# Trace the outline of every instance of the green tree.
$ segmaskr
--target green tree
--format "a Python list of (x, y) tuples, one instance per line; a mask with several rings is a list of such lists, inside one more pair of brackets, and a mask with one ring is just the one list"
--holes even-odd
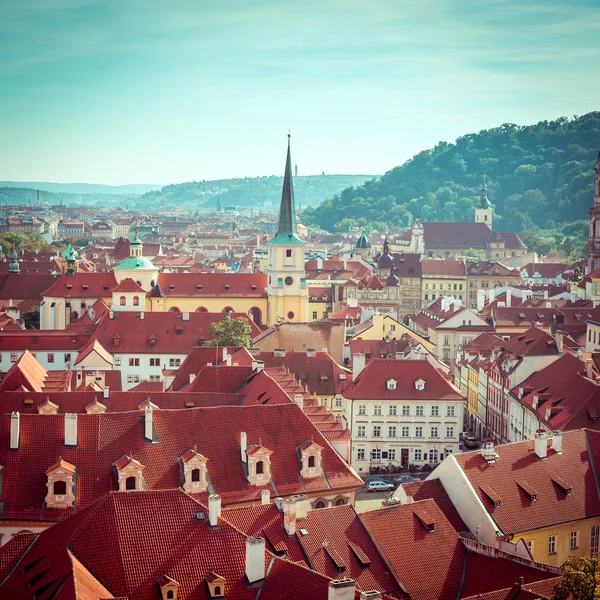
[(204, 342), (204, 346), (225, 346), (246, 347), (250, 347), (250, 339), (251, 327), (247, 318), (241, 317), (234, 319), (227, 315), (223, 320), (219, 322), (211, 323), (211, 327), (213, 332), (213, 339)]
[(22, 316), (24, 320), (26, 329), (40, 329), (40, 306), (33, 306), (25, 312)]
[(560, 582), (555, 586), (552, 596), (552, 600), (600, 600), (600, 558), (596, 557), (585, 556), (569, 558), (562, 566), (564, 575)]
[(485, 253), (483, 250), (473, 249), (475, 248), (470, 248), (465, 251), (462, 254), (465, 256), (480, 259), (482, 260), (485, 259)]

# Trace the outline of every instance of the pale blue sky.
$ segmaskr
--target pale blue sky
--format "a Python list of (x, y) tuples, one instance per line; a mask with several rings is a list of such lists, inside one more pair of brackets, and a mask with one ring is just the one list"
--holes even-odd
[(595, 0), (283, 0), (0, 0), (0, 180), (164, 184), (191, 180), (282, 174), (287, 130), (292, 128), (293, 158), (301, 174), (330, 173), (382, 173), (435, 143), (506, 122), (525, 124), (600, 109), (600, 4)]

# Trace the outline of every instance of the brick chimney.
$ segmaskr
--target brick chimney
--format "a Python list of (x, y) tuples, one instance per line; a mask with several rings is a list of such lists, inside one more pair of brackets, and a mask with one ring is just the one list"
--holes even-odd
[(552, 447), (556, 453), (562, 454), (562, 446), (563, 432), (559, 430), (553, 432), (552, 443)]
[(78, 439), (77, 438), (77, 413), (66, 413), (64, 417), (64, 446), (77, 446)]
[(18, 450), (20, 445), (20, 416), (19, 412), (13, 412), (11, 415), (10, 440), (10, 450)]
[(218, 519), (221, 514), (221, 497), (217, 494), (212, 494), (208, 496), (209, 514), (209, 523), (211, 527), (218, 527)]
[(594, 379), (593, 371), (594, 363), (593, 359), (592, 358), (588, 358), (585, 360), (586, 376), (589, 379)]
[(296, 502), (295, 498), (288, 498), (283, 501), (284, 523), (284, 527), (286, 532), (289, 536), (293, 536), (296, 532)]
[(328, 595), (328, 600), (354, 600), (355, 596), (355, 590), (356, 586), (354, 580), (346, 578), (344, 579), (333, 580), (329, 582)]
[(247, 537), (246, 542), (245, 569), (245, 574), (248, 581), (251, 584), (261, 581), (265, 578), (265, 542), (264, 538), (256, 537)]

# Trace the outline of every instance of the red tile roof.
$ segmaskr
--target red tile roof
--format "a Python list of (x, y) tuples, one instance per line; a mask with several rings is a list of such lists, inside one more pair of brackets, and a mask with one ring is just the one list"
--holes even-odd
[(274, 352), (262, 351), (257, 358), (264, 362), (265, 367), (285, 367), (301, 385), (305, 384), (310, 395), (314, 393), (320, 396), (339, 394), (351, 377), (350, 372), (338, 365), (327, 352), (314, 351), (314, 356), (309, 357), (307, 352), (286, 351), (284, 357), (276, 357)]
[(423, 277), (439, 276), (454, 277), (466, 277), (466, 266), (464, 262), (459, 260), (445, 259), (447, 260), (422, 260), (421, 264)]
[[(456, 455), (456, 459), (486, 508), (504, 534), (519, 533), (554, 525), (559, 514), (561, 523), (600, 516), (600, 500), (594, 472), (598, 470), (600, 454), (600, 433), (586, 430), (568, 431), (563, 434), (563, 453), (559, 454), (548, 448), (548, 459), (540, 460), (533, 452), (534, 440), (496, 446), (496, 452), (500, 458), (494, 463), (487, 463), (479, 452), (470, 452)], [(571, 495), (563, 494), (552, 480), (557, 475), (572, 485)], [(482, 489), (486, 486), (492, 486), (502, 499), (500, 506), (496, 507)], [(532, 502), (523, 491), (523, 482), (537, 490), (537, 500)]]
[(125, 293), (130, 293), (135, 292), (146, 295), (146, 291), (131, 278), (124, 278), (116, 287), (112, 289), (112, 292)]
[(266, 294), (267, 277), (263, 274), (211, 273), (161, 273), (158, 277), (158, 282), (165, 296), (188, 297), (196, 297), (200, 301), (202, 297), (247, 297), (264, 298)]
[(55, 276), (43, 274), (28, 274), (22, 273), (16, 274), (12, 274), (0, 275), (0, 303), (5, 304), (2, 301), (11, 299), (16, 302), (18, 300), (35, 300), (38, 304), (41, 300), (43, 292), (56, 281)]
[[(407, 360), (375, 359), (370, 361), (356, 379), (347, 386), (343, 393), (346, 398), (355, 399), (408, 400), (459, 400), (464, 399), (464, 395), (455, 387), (432, 365), (426, 360)], [(415, 381), (419, 379), (425, 380), (425, 390), (419, 390), (415, 389)], [(387, 389), (386, 381), (393, 379), (397, 382), (394, 390)]]
[[(95, 330), (94, 335), (108, 351), (114, 353), (187, 354), (196, 346), (213, 337), (212, 323), (219, 323), (226, 317), (223, 313), (189, 312), (189, 320), (183, 319), (183, 313), (167, 312), (145, 312), (142, 320), (139, 313), (129, 312), (116, 312), (111, 320), (106, 314), (100, 321)], [(256, 335), (261, 331), (246, 314), (231, 313), (231, 318), (244, 318), (251, 324), (251, 335)], [(118, 334), (121, 338), (118, 347), (113, 341)], [(154, 344), (149, 343), (150, 337), (154, 335)]]
[[(118, 489), (112, 464), (127, 454), (145, 465), (144, 478), (148, 489), (176, 488), (182, 484), (178, 458), (194, 447), (209, 459), (210, 491), (214, 490), (222, 496), (224, 504), (260, 501), (261, 488), (247, 483), (239, 448), (240, 432), (245, 430), (249, 444), (260, 443), (273, 452), (271, 459), (272, 483), (267, 486), (272, 495), (286, 496), (299, 493), (319, 494), (358, 489), (363, 484), (297, 406), (291, 403), (286, 405), (204, 408), (184, 410), (154, 410), (153, 421), (159, 443), (145, 444), (140, 411), (127, 413), (81, 414), (78, 419), (78, 443), (76, 448), (64, 447), (64, 415), (20, 415), (20, 450), (2, 455), (4, 479), (1, 496), (4, 503), (3, 518), (58, 520), (67, 517), (73, 510), (46, 509), (43, 501), (46, 494), (45, 470), (60, 457), (77, 467), (76, 503), (79, 510), (108, 491)], [(325, 476), (305, 480), (299, 476), (300, 466), (297, 447), (309, 438), (323, 447), (322, 463)], [(0, 448), (9, 448), (10, 414), (0, 417)], [(214, 443), (214, 431), (219, 431), (219, 444)]]
[[(568, 430), (586, 427), (593, 429), (600, 428), (597, 417), (600, 412), (600, 388), (594, 380), (585, 377), (585, 365), (582, 361), (570, 354), (566, 354), (550, 365), (532, 375), (511, 391), (511, 395), (531, 412), (551, 430)], [(537, 408), (533, 408), (535, 402)]]
[(77, 298), (107, 298), (111, 296), (113, 289), (117, 286), (117, 282), (112, 272), (101, 272), (83, 273), (79, 272), (72, 275), (63, 275), (57, 279), (46, 290), (42, 292), (42, 296), (46, 297)]
[[(556, 574), (536, 568), (536, 562), (523, 564), (522, 560), (510, 560), (507, 555), (497, 558), (474, 552), (467, 547), (433, 499), (410, 504), (391, 506), (384, 509), (360, 514), (360, 518), (397, 580), (413, 600), (430, 600), (434, 598), (458, 598), (460, 590), (465, 595), (487, 592), (510, 585), (521, 575), (526, 582), (552, 577)], [(402, 531), (402, 543), (398, 543), (397, 531)]]

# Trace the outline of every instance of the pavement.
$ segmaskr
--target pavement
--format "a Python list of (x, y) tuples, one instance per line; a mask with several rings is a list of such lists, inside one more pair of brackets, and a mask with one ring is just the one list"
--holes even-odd
[[(355, 497), (355, 509), (357, 513), (380, 509), (384, 500), (390, 497), (393, 491), (370, 492), (365, 485), (361, 490), (358, 491)], [(410, 473), (411, 476), (421, 480), (425, 479), (430, 473), (430, 472), (423, 473)], [(397, 473), (390, 476), (380, 475), (383, 478), (393, 482), (393, 478), (401, 475)], [(374, 477), (378, 475), (361, 474), (361, 478), (364, 480), (369, 477)]]

